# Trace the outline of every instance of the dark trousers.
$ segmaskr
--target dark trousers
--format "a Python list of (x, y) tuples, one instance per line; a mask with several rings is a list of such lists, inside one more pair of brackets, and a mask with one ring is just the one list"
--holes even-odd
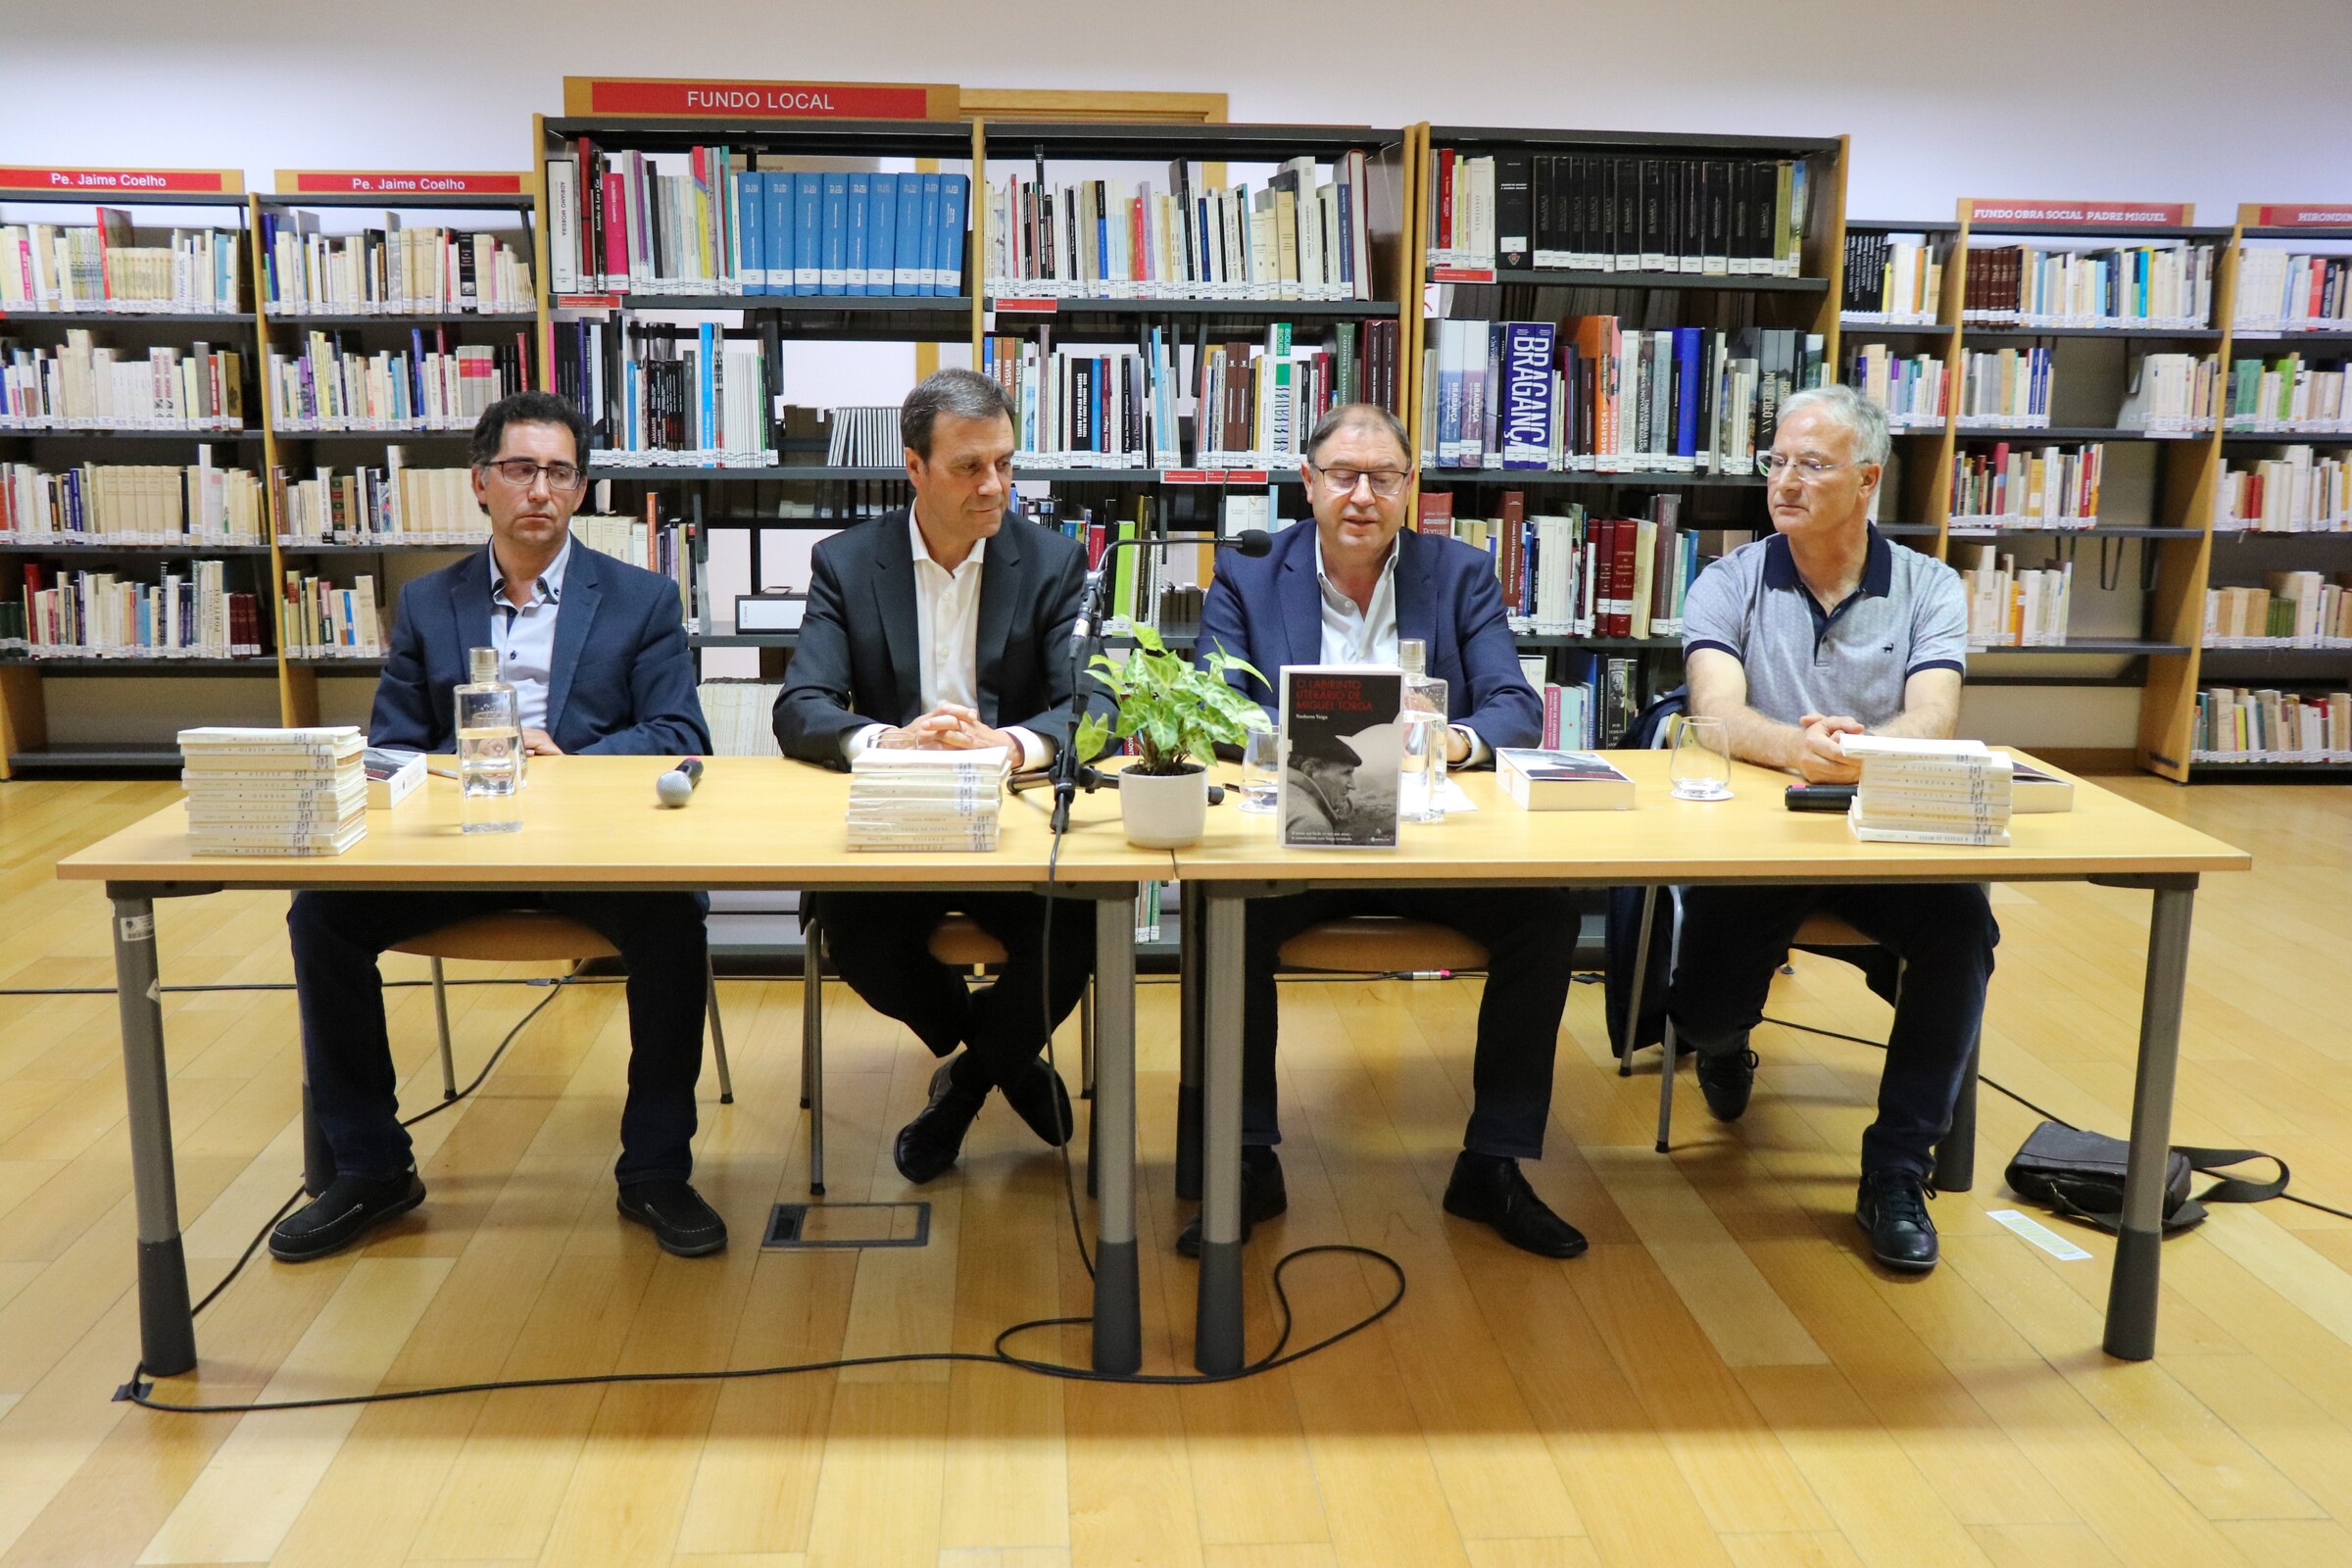
[(1879, 1097), (1879, 1116), (1862, 1138), (1862, 1169), (1902, 1169), (1926, 1179), (1934, 1171), (1934, 1147), (1946, 1135), (1981, 1020), (1999, 932), (1984, 888), (1972, 884), (1916, 884), (1901, 886), (1788, 886), (1690, 888), (1683, 893), (1682, 937), (1668, 1002), (1679, 1039), (1700, 1053), (1745, 1049), (1747, 1034), (1760, 1020), (1772, 978), (1804, 917), (1817, 910), (1830, 912), (1896, 954), (1901, 963), (1899, 988)]
[(393, 945), (470, 916), (518, 908), (547, 909), (596, 930), (617, 949), (624, 964), (632, 1045), (616, 1176), (621, 1185), (649, 1179), (690, 1177), (708, 978), (705, 900), (687, 893), (303, 892), (293, 899), (288, 918), (313, 1111), (334, 1154), (337, 1174), (381, 1178), (398, 1175), (412, 1164), (412, 1141), (398, 1119), (395, 1072), (388, 1041), (377, 956)]
[(1246, 921), (1243, 1143), (1253, 1147), (1279, 1144), (1276, 1058), (1278, 1000), (1275, 975), (1280, 948), (1294, 936), (1323, 921), (1353, 915), (1391, 915), (1446, 925), (1487, 948), (1492, 958), (1477, 1023), (1473, 1075), (1474, 1104), (1463, 1147), (1473, 1152), (1518, 1158), (1540, 1158), (1549, 1110), (1557, 1034), (1568, 990), (1580, 917), (1567, 895), (1546, 890), (1447, 889), (1427, 891), (1320, 891), (1250, 902)]
[[(963, 1043), (970, 1048), (956, 1062), (957, 1083), (978, 1093), (1004, 1083), (1037, 1057), (1047, 1041), (1045, 898), (1028, 893), (832, 893), (810, 897), (809, 911), (822, 925), (827, 949), (839, 973), (873, 1009), (906, 1024), (935, 1055), (946, 1056)], [(1083, 995), (1094, 964), (1096, 908), (1092, 900), (1053, 900), (1051, 1000), (1053, 1024), (1068, 1016)], [(1008, 959), (994, 982), (974, 993), (960, 972), (931, 957), (927, 947), (933, 930), (951, 912), (962, 912), (1005, 949)]]

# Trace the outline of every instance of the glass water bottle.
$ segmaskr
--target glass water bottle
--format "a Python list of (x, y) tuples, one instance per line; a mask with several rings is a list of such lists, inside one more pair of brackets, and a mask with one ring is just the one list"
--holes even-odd
[(498, 657), (494, 647), (469, 649), (470, 682), (455, 689), (456, 728), (461, 788), (461, 821), (464, 832), (512, 832), (522, 826), (519, 794), (524, 754), (516, 689), (498, 678)]
[(1446, 773), (1448, 692), (1446, 681), (1427, 675), (1427, 645), (1417, 638), (1399, 641), (1399, 662), (1403, 670), (1403, 774), (1400, 782), (1399, 812), (1402, 821), (1433, 822), (1444, 818), (1443, 799)]

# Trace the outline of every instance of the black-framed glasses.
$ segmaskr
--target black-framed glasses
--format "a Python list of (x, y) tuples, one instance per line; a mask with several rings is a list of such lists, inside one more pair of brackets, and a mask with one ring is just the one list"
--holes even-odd
[(524, 457), (493, 461), (478, 466), (483, 471), (494, 474), (509, 485), (518, 490), (527, 490), (539, 476), (544, 475), (551, 490), (561, 492), (575, 489), (585, 480), (585, 470), (570, 463), (538, 464)]
[(1338, 466), (1326, 468), (1309, 463), (1308, 467), (1312, 468), (1335, 494), (1351, 494), (1359, 482), (1368, 484), (1374, 496), (1380, 499), (1394, 499), (1402, 493), (1410, 476), (1409, 472), (1393, 469), (1361, 469)]

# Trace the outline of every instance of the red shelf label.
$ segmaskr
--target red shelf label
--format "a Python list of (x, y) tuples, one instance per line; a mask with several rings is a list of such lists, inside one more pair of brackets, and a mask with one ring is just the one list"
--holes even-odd
[(905, 120), (954, 117), (956, 88), (916, 84), (899, 84), (655, 78), (565, 78), (566, 114), (577, 116), (718, 117), (767, 119), (816, 118)]
[(993, 309), (1000, 313), (1032, 314), (1057, 314), (1058, 301), (1054, 299), (998, 299), (993, 302)]
[(279, 175), (280, 186), (292, 194), (518, 195), (524, 192), (523, 176), (518, 173), (482, 173), (424, 172), (351, 172), (308, 171)]
[(1162, 471), (1162, 483), (1173, 484), (1223, 485), (1263, 485), (1268, 483), (1268, 470), (1221, 469), (1171, 469)]
[(564, 310), (609, 310), (621, 308), (624, 298), (615, 294), (573, 294), (555, 296), (554, 308)]
[(2352, 226), (2352, 206), (2312, 206), (2293, 204), (2260, 205), (2256, 222), (2249, 226), (2268, 227), (2329, 227)]
[(2184, 203), (2161, 203), (1977, 200), (1971, 204), (1972, 220), (1987, 222), (2042, 222), (2057, 225), (2131, 223), (2184, 225), (2191, 221), (2192, 205)]
[(1491, 268), (1470, 268), (1443, 266), (1434, 268), (1430, 270), (1429, 281), (1439, 283), (1493, 284), (1495, 280), (1495, 270)]
[(242, 176), (233, 172), (214, 170), (57, 169), (0, 167), (0, 189), (107, 193), (168, 192), (176, 193), (235, 193), (242, 189)]

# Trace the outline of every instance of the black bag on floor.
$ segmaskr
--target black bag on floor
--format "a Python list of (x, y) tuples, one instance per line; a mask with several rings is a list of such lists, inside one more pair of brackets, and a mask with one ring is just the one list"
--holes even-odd
[[(1645, 888), (1608, 888), (1604, 920), (1604, 1011), (1613, 1054), (1623, 1055), (1627, 1037), (1626, 1020), (1640, 941)], [(1642, 1015), (1633, 1037), (1635, 1050), (1663, 1043), (1671, 942), (1671, 900), (1662, 888), (1654, 904), (1648, 958), (1642, 985)], [(1688, 710), (1688, 688), (1679, 686), (1657, 698), (1639, 714), (1619, 744), (1626, 749), (1652, 749), (1668, 720)]]
[[(2129, 1149), (2126, 1141), (2045, 1120), (2035, 1129), (2006, 1168), (2006, 1182), (2013, 1191), (2062, 1216), (2086, 1223), (2112, 1235), (2119, 1231)], [(2207, 1202), (2260, 1202), (2284, 1193), (2290, 1171), (2277, 1156), (2254, 1151), (2182, 1146), (2169, 1150), (2161, 1225), (2166, 1234), (2186, 1230), (2205, 1219)], [(2218, 1176), (2220, 1169), (2260, 1158), (2278, 1166), (2278, 1177), (2269, 1183)], [(2189, 1196), (2193, 1171), (2217, 1175), (2216, 1183), (2201, 1195)]]

